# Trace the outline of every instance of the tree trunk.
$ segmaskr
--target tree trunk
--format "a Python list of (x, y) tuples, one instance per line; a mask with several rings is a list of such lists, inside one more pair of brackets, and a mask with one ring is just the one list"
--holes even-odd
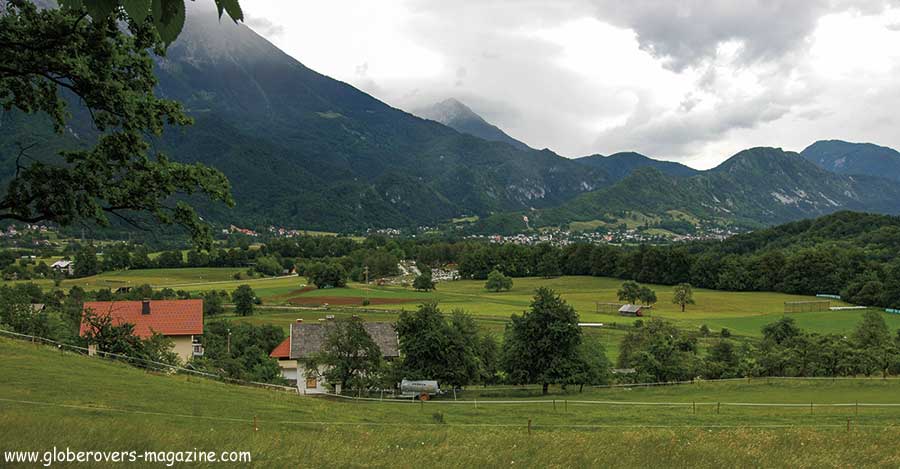
[(681, 311), (684, 312), (685, 312), (685, 304), (681, 304)]
[(542, 384), (542, 393), (543, 395), (547, 395), (548, 393), (549, 383), (546, 383), (546, 382)]

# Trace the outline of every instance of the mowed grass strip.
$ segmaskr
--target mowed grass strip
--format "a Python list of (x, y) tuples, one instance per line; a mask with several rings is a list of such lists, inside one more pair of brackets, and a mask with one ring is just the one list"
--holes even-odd
[[(540, 467), (637, 466), (657, 465), (702, 467), (743, 466), (837, 467), (899, 464), (900, 460), (893, 446), (900, 434), (894, 425), (900, 412), (891, 408), (862, 408), (856, 416), (853, 408), (723, 408), (717, 414), (713, 405), (698, 406), (696, 414), (687, 402), (724, 400), (845, 402), (856, 399), (883, 402), (898, 394), (898, 381), (777, 382), (721, 383), (634, 390), (595, 390), (550, 396), (540, 403), (490, 404), (488, 395), (477, 408), (470, 404), (454, 404), (447, 398), (427, 404), (335, 401), (225, 384), (199, 378), (161, 375), (17, 341), (0, 338), (0, 437), (4, 450), (48, 450), (54, 446), (85, 450), (250, 450), (258, 467), (388, 467), (419, 467), (430, 464), (454, 467), (517, 465)], [(682, 406), (576, 405), (577, 398), (678, 402)]]

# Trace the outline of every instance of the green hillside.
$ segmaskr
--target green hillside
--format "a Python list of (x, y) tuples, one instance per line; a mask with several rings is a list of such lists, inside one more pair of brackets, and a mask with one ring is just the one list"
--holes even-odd
[[(428, 464), (456, 467), (515, 465), (533, 467), (640, 466), (657, 465), (703, 467), (742, 466), (822, 467), (896, 465), (897, 453), (889, 449), (900, 435), (892, 425), (900, 415), (898, 407), (833, 407), (824, 404), (847, 403), (894, 403), (900, 382), (879, 380), (799, 381), (755, 380), (751, 382), (710, 383), (653, 389), (602, 389), (564, 394), (559, 390), (535, 404), (534, 390), (473, 389), (465, 398), (480, 400), (477, 410), (472, 402), (433, 401), (426, 404), (337, 401), (219, 383), (205, 379), (160, 375), (27, 343), (0, 338), (0, 439), (3, 451), (17, 450), (46, 451), (53, 447), (77, 450), (200, 451), (251, 451), (254, 467), (420, 467)], [(794, 404), (787, 407), (728, 406), (728, 402)], [(528, 397), (519, 404), (490, 404), (494, 399), (515, 400)], [(629, 402), (665, 403), (669, 405), (625, 405)], [(602, 399), (619, 405), (589, 404)]]
[[(403, 227), (427, 224), (460, 216), (558, 205), (576, 195), (605, 185), (606, 176), (548, 151), (538, 151), (474, 137), (392, 107), (359, 90), (305, 67), (244, 25), (219, 21), (213, 3), (193, 3), (182, 33), (157, 62), (158, 96), (180, 101), (195, 122), (190, 128), (169, 129), (153, 147), (180, 161), (205, 163), (222, 171), (231, 181), (237, 206), (226, 212), (225, 207), (201, 205), (203, 218), (220, 222), (254, 226), (281, 225), (333, 231), (358, 230), (373, 227)], [(50, 159), (62, 144), (80, 146), (95, 140), (96, 133), (75, 103), (67, 134), (55, 137), (41, 118), (0, 111), (0, 184), (10, 179), (20, 146), (39, 143), (28, 151), (31, 158)]]
[(608, 156), (594, 155), (579, 158), (575, 160), (585, 166), (603, 170), (616, 182), (624, 178), (636, 170), (647, 167), (652, 167), (669, 176), (682, 177), (697, 175), (699, 171), (685, 165), (670, 161), (656, 160), (635, 152), (620, 152)]

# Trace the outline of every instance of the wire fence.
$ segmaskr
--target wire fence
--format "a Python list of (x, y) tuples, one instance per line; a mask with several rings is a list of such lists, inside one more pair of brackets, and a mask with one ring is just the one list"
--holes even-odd
[[(840, 428), (851, 429), (851, 420), (844, 423), (799, 422), (795, 423), (705, 423), (673, 424), (630, 424), (626, 423), (608, 424), (580, 423), (538, 423), (529, 418), (526, 422), (517, 423), (503, 422), (468, 422), (452, 423), (442, 422), (378, 421), (364, 420), (356, 421), (260, 419), (256, 417), (232, 417), (217, 415), (206, 416), (201, 415), (115, 408), (106, 406), (102, 407), (42, 401), (0, 398), (0, 402), (16, 404), (62, 408), (100, 412), (210, 421), (251, 424), (257, 431), (262, 424), (281, 425), (343, 426), (406, 427), (410, 428), (433, 427), (471, 427), (494, 428), (517, 428), (530, 430), (543, 428), (550, 429), (709, 429), (739, 429), (756, 428), (760, 429)], [(852, 428), (896, 428), (895, 424), (862, 423), (853, 420)]]
[(367, 402), (377, 402), (405, 404), (416, 403), (423, 405), (441, 404), (446, 405), (471, 405), (476, 407), (490, 405), (540, 405), (551, 406), (584, 405), (613, 406), (704, 407), (761, 407), (784, 408), (875, 408), (879, 407), (890, 408), (900, 407), (900, 403), (868, 403), (856, 402), (834, 403), (791, 403), (737, 402), (707, 401), (629, 401), (607, 400), (565, 399), (560, 398), (503, 400), (499, 399), (435, 400), (422, 401), (412, 397), (402, 399), (352, 396), (332, 393), (321, 393), (320, 395), (338, 399)]
[[(834, 403), (782, 403), (695, 401), (688, 402), (593, 400), (548, 397), (532, 399), (441, 399), (429, 400), (426, 404), (483, 406), (494, 405), (560, 405), (635, 406), (696, 407), (710, 406), (723, 407), (767, 407), (838, 408), (842, 407), (869, 408), (878, 407), (889, 408), (900, 407), (900, 403), (870, 403), (856, 402)], [(36, 344), (53, 346), (62, 351), (68, 351), (95, 358), (124, 362), (145, 369), (192, 375), (232, 384), (300, 394), (296, 387), (236, 379), (218, 374), (165, 363), (98, 350), (92, 356), (88, 348), (41, 337), (0, 329), (0, 336), (29, 341)], [(629, 384), (613, 384), (592, 386), (593, 389), (631, 388), (637, 387), (699, 385), (706, 383), (792, 381), (858, 381), (862, 380), (883, 381), (900, 380), (897, 376), (884, 377), (770, 377), (736, 378)], [(324, 392), (311, 395), (351, 401), (406, 404), (419, 402), (423, 406), (426, 401), (418, 400), (418, 396), (404, 397), (389, 393), (385, 396), (383, 392), (380, 397), (366, 397)], [(541, 386), (505, 386), (487, 388), (488, 391), (507, 391), (514, 390), (537, 391)]]
[[(45, 406), (102, 412), (238, 423), (250, 425), (257, 431), (260, 425), (299, 425), (329, 427), (387, 427), (430, 428), (453, 427), (489, 428), (516, 428), (530, 432), (534, 429), (755, 429), (846, 428), (848, 432), (853, 428), (896, 428), (896, 422), (886, 420), (892, 415), (881, 414), (874, 417), (887, 419), (882, 423), (873, 422), (871, 413), (859, 422), (860, 409), (900, 409), (900, 403), (856, 402), (823, 403), (773, 402), (665, 401), (633, 401), (551, 398), (529, 399), (440, 399), (427, 401), (408, 399), (365, 397), (326, 393), (322, 397), (344, 401), (377, 404), (418, 405), (423, 410), (436, 411), (433, 422), (418, 422), (405, 420), (406, 413), (388, 414), (375, 422), (362, 416), (360, 420), (300, 420), (264, 419), (223, 415), (203, 415), (119, 408), (103, 405), (87, 405), (0, 397), (0, 403), (28, 406)], [(454, 409), (463, 406), (481, 407), (520, 406), (569, 413), (569, 405), (578, 408), (655, 408), (690, 409), (696, 416), (719, 414), (725, 409), (748, 409), (778, 408), (806, 410), (821, 417), (819, 421), (799, 420), (786, 423), (774, 417), (772, 422), (709, 422), (699, 418), (696, 422), (677, 424), (634, 423), (552, 422), (533, 422), (531, 416), (520, 416), (521, 422), (444, 422), (443, 409)], [(162, 369), (239, 385), (297, 393), (295, 387), (239, 380), (208, 372), (106, 352), (97, 352), (94, 358), (127, 362), (150, 369)], [(39, 337), (0, 329), (0, 335), (85, 355), (89, 354), (87, 348)], [(752, 378), (751, 383), (766, 380), (858, 380), (862, 379), (895, 380), (900, 378), (827, 378), (771, 377), (767, 378)], [(683, 381), (672, 383), (645, 383), (645, 385), (681, 385), (746, 381), (745, 377), (732, 379)], [(597, 388), (608, 388), (635, 385), (606, 385)], [(850, 409), (856, 410), (853, 414), (845, 412)], [(399, 417), (405, 421), (390, 420)], [(545, 412), (536, 416), (547, 417)], [(698, 409), (708, 409), (699, 414)]]

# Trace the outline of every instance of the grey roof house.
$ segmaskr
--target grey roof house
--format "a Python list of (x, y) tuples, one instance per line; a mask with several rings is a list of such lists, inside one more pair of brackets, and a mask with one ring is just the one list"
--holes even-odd
[[(297, 320), (291, 327), (289, 336), (271, 352), (270, 356), (277, 359), (282, 372), (282, 376), (288, 381), (296, 384), (298, 391), (302, 394), (320, 394), (328, 392), (325, 381), (320, 378), (322, 369), (312, 373), (307, 371), (305, 359), (316, 353), (321, 352), (326, 340), (329, 328), (334, 326), (334, 322), (329, 320), (323, 320), (305, 323), (301, 320)], [(400, 356), (399, 347), (399, 339), (393, 323), (377, 322), (366, 322), (363, 326), (378, 346), (384, 357), (389, 360)]]
[[(322, 351), (327, 335), (328, 328), (335, 324), (331, 321), (324, 321), (317, 323), (304, 323), (299, 321), (292, 324), (290, 342), (290, 359), (301, 359)], [(368, 333), (379, 347), (385, 358), (399, 357), (399, 341), (397, 333), (392, 323), (378, 322), (367, 322), (363, 324)]]

